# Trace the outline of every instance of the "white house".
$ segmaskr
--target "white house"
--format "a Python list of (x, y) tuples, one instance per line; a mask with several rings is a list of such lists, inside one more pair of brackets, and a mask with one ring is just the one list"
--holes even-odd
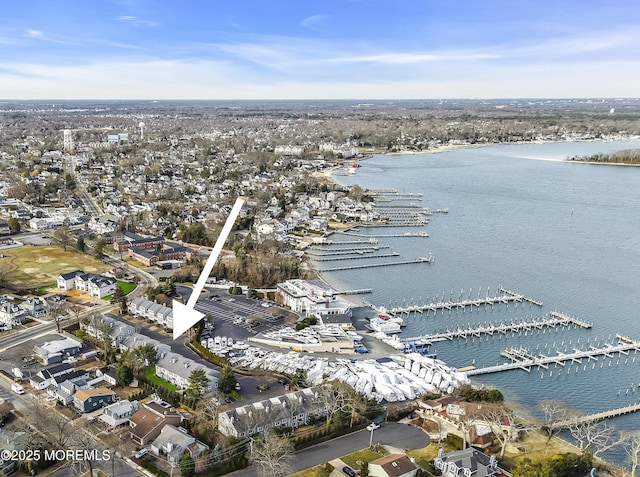
[(186, 429), (168, 424), (162, 428), (159, 436), (151, 443), (150, 450), (156, 455), (164, 454), (169, 462), (173, 464), (178, 464), (185, 452), (188, 452), (191, 458), (195, 459), (208, 450), (209, 446), (197, 440), (186, 431)]
[(78, 270), (58, 275), (57, 280), (57, 285), (58, 289), (67, 291), (77, 289), (87, 292), (91, 296), (101, 298), (114, 294), (116, 290), (117, 280), (111, 277), (88, 273)]
[(127, 423), (132, 415), (139, 410), (139, 405), (137, 401), (121, 400), (104, 408), (102, 413), (99, 417), (100, 420), (112, 427), (116, 427)]
[(8, 301), (4, 301), (0, 306), (0, 323), (6, 324), (9, 328), (15, 325), (21, 324), (25, 314), (22, 308), (18, 305), (12, 302)]
[(169, 352), (161, 357), (156, 364), (156, 375), (161, 378), (184, 389), (188, 387), (190, 383), (190, 376), (193, 371), (200, 369), (205, 371), (205, 374), (208, 379), (208, 385), (205, 389), (205, 393), (211, 392), (216, 390), (218, 386), (219, 376), (219, 372), (196, 362), (177, 353)]

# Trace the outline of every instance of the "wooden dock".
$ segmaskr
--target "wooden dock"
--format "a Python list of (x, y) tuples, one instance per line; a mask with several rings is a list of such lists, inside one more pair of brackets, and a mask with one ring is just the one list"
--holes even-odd
[(319, 262), (326, 261), (353, 260), (362, 259), (385, 258), (398, 256), (401, 255), (397, 252), (393, 252), (389, 253), (372, 255), (354, 255), (352, 254), (348, 256), (330, 257), (331, 256), (321, 255), (316, 257), (312, 260)]
[(439, 341), (451, 341), (455, 339), (465, 339), (490, 335), (503, 335), (525, 331), (531, 331), (540, 330), (544, 328), (567, 327), (573, 326), (585, 328), (591, 328), (590, 324), (572, 317), (558, 313), (551, 313), (549, 317), (545, 317), (529, 320), (524, 320), (508, 323), (501, 322), (485, 324), (481, 324), (464, 328), (459, 327), (453, 330), (448, 330), (444, 332), (403, 339), (400, 341), (407, 342), (418, 342), (431, 343)]
[(597, 361), (601, 358), (608, 358), (612, 359), (617, 355), (627, 355), (632, 351), (636, 354), (640, 349), (640, 342), (634, 341), (630, 343), (619, 340), (616, 344), (608, 343), (599, 348), (590, 345), (588, 349), (579, 350), (575, 348), (572, 353), (567, 353), (556, 351), (556, 355), (552, 356), (547, 356), (542, 354), (536, 355), (531, 354), (527, 348), (512, 348), (504, 350), (499, 354), (507, 358), (512, 362), (505, 363), (483, 368), (477, 368), (466, 373), (470, 376), (501, 372), (516, 369), (520, 369), (530, 372), (533, 367), (548, 369), (550, 363), (564, 367), (567, 363), (574, 363), (582, 364), (583, 360), (590, 361)]
[(502, 294), (497, 293), (493, 296), (486, 296), (457, 301), (445, 301), (443, 296), (442, 301), (418, 305), (412, 305), (392, 308), (389, 312), (393, 316), (397, 315), (415, 313), (436, 312), (440, 310), (465, 309), (469, 307), (494, 306), (494, 305), (507, 304), (513, 302), (521, 302), (525, 301), (542, 307), (542, 303), (515, 292), (505, 290), (501, 287), (499, 290)]
[(585, 415), (577, 416), (573, 418), (553, 423), (549, 426), (551, 430), (557, 430), (570, 428), (574, 426), (590, 423), (619, 416), (636, 412), (640, 410), (640, 403), (636, 403), (631, 405), (602, 412)]
[(317, 270), (319, 273), (360, 269), (391, 266), (421, 263), (429, 263), (433, 260), (431, 256), (427, 257), (421, 257), (417, 259), (413, 260), (400, 261), (394, 262), (388, 262), (367, 264), (346, 266), (342, 267), (336, 267), (320, 269)]

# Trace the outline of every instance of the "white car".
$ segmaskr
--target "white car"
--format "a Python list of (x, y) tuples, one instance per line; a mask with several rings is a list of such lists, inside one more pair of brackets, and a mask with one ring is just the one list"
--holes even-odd
[(145, 448), (142, 448), (136, 453), (134, 457), (137, 459), (140, 459), (145, 456), (148, 452), (149, 451)]
[(381, 427), (380, 426), (380, 425), (373, 423), (371, 423), (366, 427), (367, 431), (373, 431)]

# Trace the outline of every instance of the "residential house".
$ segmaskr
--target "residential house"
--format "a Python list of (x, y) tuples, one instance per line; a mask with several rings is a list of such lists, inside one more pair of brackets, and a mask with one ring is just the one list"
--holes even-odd
[(415, 477), (419, 468), (413, 461), (403, 454), (391, 454), (370, 462), (368, 466), (369, 472), (369, 476), (374, 477)]
[(172, 308), (148, 300), (142, 297), (132, 299), (128, 306), (128, 310), (132, 315), (146, 318), (166, 328), (171, 329), (173, 328), (173, 312)]
[(154, 402), (142, 403), (138, 411), (133, 414), (128, 421), (131, 429), (130, 434), (132, 440), (139, 445), (147, 445), (159, 436), (161, 431), (164, 426), (169, 425), (179, 426), (182, 421), (182, 416), (174, 410)]
[(103, 412), (98, 418), (113, 428), (128, 422), (131, 417), (140, 409), (138, 401), (122, 400), (104, 407)]
[(220, 413), (218, 419), (218, 430), (226, 436), (247, 437), (271, 429), (279, 427), (289, 427), (296, 428), (308, 424), (311, 419), (322, 417), (326, 415), (326, 406), (319, 397), (319, 388), (312, 387), (289, 393), (266, 400), (256, 402)]
[(184, 428), (171, 425), (165, 425), (162, 429), (158, 437), (151, 443), (150, 450), (156, 455), (165, 455), (168, 461), (173, 464), (179, 464), (180, 460), (187, 451), (192, 459), (196, 459), (210, 448), (209, 446), (199, 441), (189, 434)]
[(10, 459), (11, 455), (16, 451), (24, 451), (29, 448), (30, 440), (30, 436), (25, 432), (17, 432), (2, 428), (0, 431), (0, 448), (3, 451), (0, 457), (0, 476), (4, 477), (12, 474), (18, 470), (19, 459)]
[(59, 363), (64, 359), (70, 356), (74, 356), (78, 354), (82, 347), (81, 343), (68, 337), (58, 339), (46, 342), (40, 345), (34, 345), (34, 355), (39, 361), (46, 365), (55, 363)]
[(44, 299), (37, 297), (31, 297), (26, 300), (20, 305), (23, 310), (29, 315), (33, 317), (40, 317), (46, 315), (46, 303)]
[(79, 379), (75, 380), (66, 380), (57, 385), (51, 384), (47, 390), (48, 395), (56, 398), (56, 400), (66, 406), (70, 405), (73, 401), (74, 394), (81, 390), (89, 389), (90, 387), (85, 379)]
[(53, 378), (65, 375), (70, 373), (74, 370), (71, 365), (66, 363), (62, 363), (56, 365), (50, 366), (41, 370), (35, 375), (30, 377), (30, 385), (35, 389), (41, 390), (49, 387), (52, 383)]
[(181, 388), (185, 389), (189, 386), (191, 373), (195, 370), (203, 370), (208, 380), (208, 384), (204, 391), (208, 393), (216, 390), (218, 386), (219, 376), (219, 372), (213, 369), (196, 362), (179, 354), (171, 352), (162, 355), (156, 364), (156, 375), (161, 378), (172, 383)]
[(9, 301), (5, 301), (0, 304), (0, 323), (4, 323), (10, 327), (21, 324), (25, 314), (23, 310), (20, 306), (13, 302)]
[(115, 278), (89, 273), (85, 273), (77, 269), (76, 271), (58, 275), (57, 280), (57, 285), (59, 289), (67, 291), (75, 289), (87, 292), (91, 296), (101, 298), (114, 294), (117, 286), (117, 281)]
[(440, 471), (443, 477), (512, 477), (509, 473), (498, 467), (496, 456), (489, 456), (471, 446), (470, 448), (451, 452), (445, 455), (442, 448), (439, 449), (438, 455), (434, 461), (435, 468)]
[(115, 392), (101, 386), (100, 388), (88, 389), (77, 391), (73, 396), (73, 403), (76, 408), (82, 412), (90, 412), (99, 409), (104, 406), (115, 402), (116, 398)]

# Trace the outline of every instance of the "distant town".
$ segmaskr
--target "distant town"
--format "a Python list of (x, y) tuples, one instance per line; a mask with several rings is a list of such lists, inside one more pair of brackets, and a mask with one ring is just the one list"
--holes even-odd
[[(379, 101), (175, 101), (62, 101), (0, 102), (0, 440), (0, 475), (128, 475), (395, 476), (526, 476), (527, 465), (569, 467), (583, 477), (598, 466), (606, 476), (618, 471), (596, 458), (589, 441), (582, 449), (557, 442), (538, 465), (525, 460), (534, 433), (544, 449), (559, 430), (570, 428), (581, 437), (593, 422), (555, 403), (546, 410), (548, 422), (532, 426), (505, 406), (499, 389), (474, 389), (465, 370), (453, 369), (418, 343), (399, 340), (403, 319), (383, 309), (358, 307), (350, 297), (368, 290), (335, 290), (321, 279), (322, 270), (313, 268), (314, 250), (357, 225), (387, 225), (398, 219), (373, 206), (382, 193), (338, 184), (333, 176), (356, 174), (362, 162), (375, 155), (437, 152), (453, 148), (527, 142), (622, 140), (640, 137), (640, 99), (587, 99)], [(173, 301), (187, 302), (237, 197), (245, 198), (244, 206), (195, 306), (205, 319), (174, 341)], [(504, 289), (491, 300), (531, 300)], [(419, 209), (401, 220), (420, 221), (435, 211)], [(367, 330), (354, 327), (354, 312), (367, 316)], [(317, 443), (326, 443), (329, 454), (312, 451)], [(352, 433), (348, 447), (334, 438)], [(640, 441), (629, 444), (638, 462)], [(606, 162), (602, 157), (566, 159)], [(356, 253), (378, 247), (371, 241)], [(590, 427), (595, 440), (605, 434)], [(552, 327), (566, 317), (554, 317)]]

